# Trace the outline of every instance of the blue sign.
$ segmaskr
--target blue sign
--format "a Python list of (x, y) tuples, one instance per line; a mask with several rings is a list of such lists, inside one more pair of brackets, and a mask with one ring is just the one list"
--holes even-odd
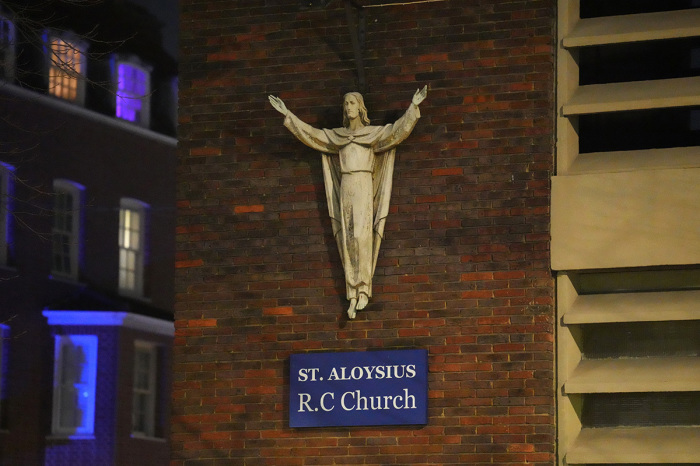
[(359, 352), (294, 354), (290, 356), (290, 427), (353, 426), (388, 425), (427, 425), (427, 410), (428, 388), (427, 379), (428, 367), (426, 350), (392, 350)]

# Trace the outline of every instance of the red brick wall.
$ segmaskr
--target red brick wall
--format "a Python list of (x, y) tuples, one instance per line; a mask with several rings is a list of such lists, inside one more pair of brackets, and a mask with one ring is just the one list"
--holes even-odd
[[(373, 124), (387, 124), (400, 116), (418, 87), (428, 83), (430, 90), (416, 129), (397, 151), (391, 208), (374, 281), (374, 297), (354, 321), (347, 320), (342, 270), (326, 208), (320, 156), (293, 138), (266, 99), (269, 94), (279, 95), (296, 115), (318, 127), (340, 127), (342, 94), (356, 88), (355, 65), (342, 2), (337, 0), (324, 9), (301, 11), (299, 0), (235, 1), (181, 0), (180, 124), (173, 432), (173, 465), (254, 464), (553, 464), (554, 458), (553, 283), (549, 268), (549, 177), (553, 167), (553, 1), (450, 0), (366, 9), (367, 34), (364, 52), (368, 88), (365, 99)], [(420, 348), (429, 349), (429, 423), (426, 427), (288, 429), (288, 356), (295, 352), (379, 349)]]

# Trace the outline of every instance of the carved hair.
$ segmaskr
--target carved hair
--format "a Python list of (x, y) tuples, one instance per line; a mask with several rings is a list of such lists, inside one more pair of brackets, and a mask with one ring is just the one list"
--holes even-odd
[[(359, 105), (359, 117), (361, 122), (364, 126), (368, 126), (370, 123), (367, 113), (368, 113), (367, 109), (364, 103), (364, 100), (361, 94), (357, 92), (350, 92), (346, 94), (345, 93), (343, 101), (349, 96), (353, 96), (357, 101)], [(344, 109), (343, 111), (343, 126), (348, 128), (349, 124), (349, 120)]]

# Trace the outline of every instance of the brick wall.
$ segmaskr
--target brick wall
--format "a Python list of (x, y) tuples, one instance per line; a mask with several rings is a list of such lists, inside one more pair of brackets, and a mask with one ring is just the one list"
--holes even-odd
[[(391, 207), (374, 280), (374, 297), (354, 321), (347, 320), (342, 269), (327, 213), (320, 157), (291, 136), (267, 101), (268, 94), (279, 95), (297, 116), (317, 127), (340, 127), (342, 94), (356, 88), (355, 64), (342, 1), (321, 9), (301, 10), (299, 0), (236, 1), (182, 0), (181, 35), (175, 362), (172, 429), (173, 465), (250, 464), (552, 464), (554, 460), (553, 287), (549, 265), (549, 179), (553, 166), (553, 1), (457, 0), (366, 8), (367, 32), (364, 54), (368, 88), (364, 95), (373, 124), (391, 123), (404, 111), (417, 87), (428, 84), (430, 89), (415, 131), (397, 150)], [(422, 348), (429, 349), (429, 423), (426, 427), (288, 429), (288, 355), (298, 352), (377, 349)]]

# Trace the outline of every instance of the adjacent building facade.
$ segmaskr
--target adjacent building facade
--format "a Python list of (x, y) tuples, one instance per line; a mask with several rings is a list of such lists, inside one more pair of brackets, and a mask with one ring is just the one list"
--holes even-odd
[[(181, 1), (180, 138), (177, 185), (178, 201), (172, 446), (174, 465), (256, 464), (562, 464), (695, 464), (700, 462), (699, 332), (700, 248), (697, 207), (700, 196), (700, 4), (692, 0), (667, 1), (541, 0), (328, 1), (206, 2)], [(318, 128), (341, 127), (343, 94), (361, 89), (373, 125), (390, 123), (403, 113), (417, 87), (430, 86), (413, 134), (397, 150), (392, 195), (369, 307), (347, 320), (342, 266), (328, 218), (321, 157), (289, 134), (266, 96), (278, 95), (299, 118)], [(425, 348), (428, 352), (428, 425), (382, 426), (289, 427), (290, 354)], [(332, 406), (308, 402), (305, 412)], [(305, 370), (304, 381), (318, 372)]]
[(700, 293), (700, 217), (696, 214), (700, 193), (700, 106), (700, 1), (609, 3), (603, 1), (559, 1), (558, 13), (556, 173), (552, 179), (551, 262), (557, 285), (558, 448), (560, 464), (692, 464), (700, 461), (700, 357)]
[[(174, 197), (176, 80), (174, 60), (164, 56), (156, 35), (145, 36), (137, 30), (156, 23), (145, 11), (117, 1), (79, 7), (66, 2), (26, 4), (19, 8), (2, 1), (0, 8), (0, 319), (2, 334), (0, 357), (0, 463), (17, 465), (136, 464), (167, 464), (169, 456), (170, 365), (173, 330)], [(87, 29), (86, 24), (105, 24), (109, 17), (109, 27)], [(126, 41), (116, 42), (117, 30)]]

